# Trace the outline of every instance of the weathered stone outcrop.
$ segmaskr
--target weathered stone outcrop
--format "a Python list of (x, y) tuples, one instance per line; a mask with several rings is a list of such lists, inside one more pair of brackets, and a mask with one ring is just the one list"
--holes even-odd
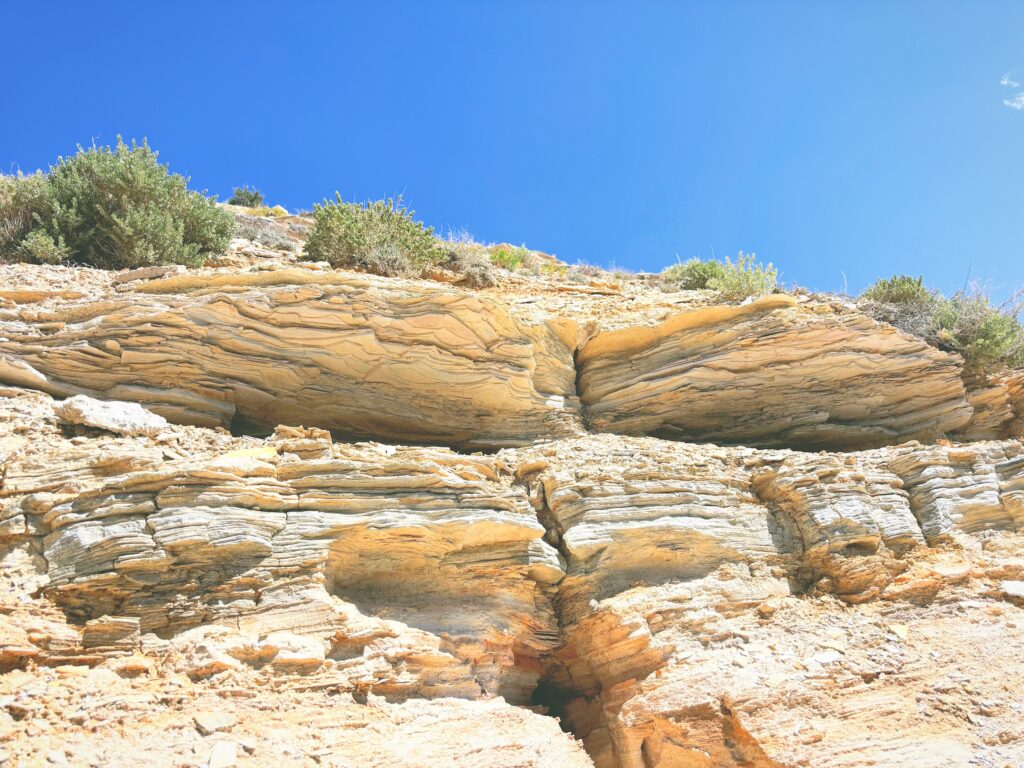
[(592, 429), (630, 434), (646, 434), (683, 440), (846, 449), (889, 444), (916, 437), (930, 439), (966, 425), (972, 416), (956, 358), (930, 347), (924, 342), (856, 313), (821, 312), (799, 306), (792, 296), (769, 296), (741, 306), (714, 306), (679, 314), (654, 327), (629, 327), (597, 334), (585, 344), (577, 356), (579, 393)]
[(1007, 435), (1020, 438), (1024, 436), (1024, 371), (1014, 371), (1000, 378), (999, 382), (1006, 390), (1009, 403), (1014, 419), (1004, 428)]
[[(814, 454), (667, 443), (656, 439), (596, 436), (514, 451), (535, 505), (567, 563), (556, 599), (564, 640), (543, 684), (599, 766), (757, 766), (803, 764), (818, 766), (906, 765), (933, 736), (939, 739), (935, 753), (919, 759), (926, 765), (955, 766), (972, 744), (1013, 732), (1012, 747), (990, 752), (1021, 759), (1024, 734), (1013, 722), (1010, 688), (978, 664), (963, 666), (950, 644), (968, 653), (973, 640), (942, 640), (931, 631), (950, 632), (960, 618), (957, 590), (982, 622), (976, 631), (989, 642), (1007, 638), (995, 656), (1005, 665), (1024, 647), (1024, 617), (1000, 600), (1002, 580), (1023, 572), (1018, 531), (1024, 476), (1024, 450), (1017, 441), (957, 447), (911, 445), (849, 454)], [(986, 710), (977, 693), (948, 697), (944, 681), (959, 674), (983, 681), (984, 690), (1005, 704)], [(951, 725), (957, 735), (947, 741), (928, 723), (946, 705), (975, 713)], [(941, 609), (925, 609), (940, 593), (947, 595)], [(872, 725), (872, 713), (887, 712), (883, 723)]]
[(1015, 418), (1009, 394), (1009, 390), (1005, 383), (998, 381), (989, 386), (976, 386), (968, 389), (967, 400), (973, 411), (970, 421), (954, 433), (957, 440), (989, 440), (1007, 436), (1010, 424)]
[[(65, 750), (69, 764), (118, 764), (118, 753), (161, 768), (200, 762), (231, 740), (240, 765), (587, 765), (588, 758), (540, 712), (559, 716), (601, 768), (942, 766), (1024, 764), (1023, 706), (1014, 675), (1024, 646), (1024, 450), (1019, 441), (948, 442), (1007, 435), (1024, 414), (1024, 379), (1015, 373), (964, 389), (957, 359), (835, 303), (773, 296), (741, 307), (707, 306), (708, 296), (645, 295), (634, 302), (603, 288), (590, 314), (566, 321), (550, 309), (576, 307), (586, 292), (553, 302), (296, 268), (114, 277), (91, 273), (87, 292), (56, 291), (51, 278), (0, 295), (0, 380), (33, 389), (0, 388), (0, 748), (33, 765), (50, 749)], [(486, 457), (437, 448), (346, 442), (356, 435), (500, 450)], [(595, 434), (580, 434), (575, 373)], [(790, 447), (859, 450), (811, 454)]]
[(329, 673), (338, 687), (394, 697), (492, 694), (524, 703), (533, 691), (545, 657), (559, 642), (548, 593), (563, 573), (557, 552), (549, 545), (523, 491), (500, 480), (501, 464), (440, 450), (341, 445), (283, 430), (265, 448), (245, 449), (215, 457), (160, 462), (127, 446), (90, 457), (70, 455), (71, 464), (10, 461), (3, 482), (8, 531), (22, 531), (38, 540), (48, 579), (43, 594), (86, 630), (86, 646), (109, 645), (128, 622), (138, 634), (164, 637), (189, 658), (184, 667), (199, 677), (248, 664)]
[[(0, 321), (0, 382), (40, 389), (56, 396), (78, 394), (143, 403), (155, 413), (182, 424), (273, 428), (279, 423), (313, 425), (356, 436), (491, 449), (579, 431), (572, 362), (575, 338), (572, 322), (525, 325), (500, 303), (451, 289), (409, 291), (385, 290), (371, 279), (318, 277), (322, 284), (310, 285), (317, 273), (296, 270), (232, 276), (218, 292), (179, 276), (148, 283), (149, 295), (67, 303), (45, 309), (8, 311)], [(277, 287), (254, 291), (269, 274)]]

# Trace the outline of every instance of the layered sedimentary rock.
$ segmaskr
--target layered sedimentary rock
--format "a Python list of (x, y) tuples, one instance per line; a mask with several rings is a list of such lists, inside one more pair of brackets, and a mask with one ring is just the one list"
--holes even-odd
[(520, 703), (530, 698), (545, 656), (557, 645), (557, 626), (548, 595), (563, 573), (557, 552), (541, 538), (544, 532), (523, 491), (498, 478), (502, 468), (491, 459), (461, 456), (446, 450), (333, 445), (329, 438), (281, 429), (267, 446), (194, 459), (164, 460), (159, 448), (148, 455), (127, 443), (88, 458), (70, 451), (70, 463), (13, 459), (6, 465), (3, 486), (5, 531), (34, 538), (47, 568), (44, 595), (85, 631), (86, 648), (161, 637), (188, 655), (189, 674), (201, 676), (245, 665), (331, 673), (334, 686), (392, 697), (497, 694)]
[(792, 296), (769, 296), (741, 306), (714, 306), (679, 314), (655, 326), (629, 327), (597, 334), (585, 344), (577, 356), (579, 393), (592, 429), (630, 434), (648, 434), (686, 440), (849, 449), (892, 443), (916, 437), (931, 438), (966, 425), (973, 413), (960, 377), (957, 359), (897, 330), (855, 313), (817, 312), (799, 305)]
[[(310, 269), (88, 277), (79, 293), (40, 280), (0, 296), (2, 380), (33, 388), (0, 390), (0, 759), (90, 765), (203, 765), (230, 752), (239, 765), (465, 765), (635, 768), (1019, 765), (1024, 762), (1023, 702), (1014, 676), (1024, 645), (1024, 450), (1019, 441), (948, 442), (1002, 436), (1024, 415), (1019, 373), (964, 388), (956, 359), (836, 304), (774, 296), (740, 307), (707, 306), (708, 296), (601, 293), (581, 317), (559, 317), (590, 294), (558, 287), (565, 299), (467, 292)], [(447, 449), (350, 442), (353, 435), (501, 450), (485, 457)], [(597, 434), (579, 435), (573, 352), (582, 396)], [(804, 453), (786, 448), (884, 446), (850, 453)], [(590, 758), (544, 714), (555, 714), (586, 746)]]
[(1003, 382), (997, 381), (988, 386), (981, 385), (969, 388), (967, 394), (967, 400), (973, 411), (972, 417), (969, 422), (957, 430), (955, 434), (956, 438), (962, 440), (982, 440), (995, 439), (1008, 435), (1010, 423), (1015, 419), (1008, 386)]
[(1000, 378), (999, 382), (1006, 390), (1009, 402), (1013, 415), (1013, 419), (1004, 429), (1007, 435), (1018, 437), (1024, 437), (1024, 371), (1013, 371)]
[[(532, 326), (516, 320), (502, 304), (450, 289), (418, 291), (385, 290), (371, 279), (327, 277), (300, 270), (232, 276), (223, 287), (233, 293), (199, 290), (216, 279), (190, 283), (188, 277), (170, 277), (147, 285), (153, 295), (67, 303), (46, 309), (11, 311), (0, 325), (0, 382), (37, 388), (58, 396), (77, 394), (143, 403), (154, 412), (179, 423), (271, 429), (278, 424), (309, 424), (356, 436), (474, 447), (500, 447), (578, 431), (572, 355), (576, 343), (573, 323), (562, 320)], [(252, 286), (272, 281), (277, 287), (257, 292)], [(182, 290), (157, 299), (159, 290)]]
[[(1015, 719), (1023, 704), (1013, 686), (975, 657), (963, 662), (975, 642), (1000, 643), (996, 663), (1010, 665), (1024, 646), (1024, 615), (1008, 603), (1006, 579), (1024, 571), (1018, 535), (1024, 452), (1017, 441), (954, 447), (912, 445), (850, 454), (813, 454), (666, 443), (655, 439), (596, 436), (516, 452), (534, 503), (567, 562), (556, 598), (565, 640), (542, 684), (599, 766), (859, 766), (863, 764), (953, 766), (975, 753), (1012, 762), (1024, 756), (1024, 735)], [(972, 627), (962, 639), (943, 638), (963, 619)], [(979, 680), (967, 693), (948, 681)]]

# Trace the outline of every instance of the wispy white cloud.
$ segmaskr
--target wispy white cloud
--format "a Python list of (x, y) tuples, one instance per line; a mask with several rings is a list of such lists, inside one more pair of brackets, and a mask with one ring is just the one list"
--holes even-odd
[(1013, 88), (1019, 87), (1019, 83), (1011, 79), (1011, 74), (1013, 74), (1009, 72), (1002, 75), (1000, 82), (1001, 86), (1007, 86)]
[(1024, 109), (1024, 91), (1015, 95), (1014, 99), (1004, 99), (1003, 102), (1006, 106), (1019, 111)]

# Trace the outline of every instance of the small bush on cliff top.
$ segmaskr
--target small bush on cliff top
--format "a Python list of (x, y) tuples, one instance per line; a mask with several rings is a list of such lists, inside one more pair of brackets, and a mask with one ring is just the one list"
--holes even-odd
[(336, 201), (314, 205), (314, 224), (305, 245), (305, 254), (308, 259), (328, 262), (334, 267), (353, 268), (387, 276), (418, 274), (424, 267), (439, 263), (447, 255), (433, 235), (433, 229), (416, 220), (414, 212), (402, 205), (401, 197), (359, 204), (346, 202), (336, 192)]
[(965, 374), (982, 379), (1004, 368), (1024, 366), (1024, 329), (1018, 319), (1022, 304), (1012, 301), (1002, 307), (994, 307), (983, 291), (977, 286), (947, 297), (924, 287), (922, 278), (899, 275), (878, 280), (861, 295), (861, 308), (874, 317), (921, 338), (938, 348), (957, 353), (963, 357)]
[(662, 273), (663, 279), (673, 287), (684, 290), (698, 290), (709, 289), (711, 281), (716, 279), (724, 273), (724, 264), (716, 260), (702, 260), (698, 258), (692, 258), (685, 262), (673, 265), (665, 269)]
[(710, 289), (720, 292), (724, 298), (737, 299), (771, 293), (776, 287), (778, 275), (777, 271), (770, 263), (766, 265), (756, 261), (756, 254), (745, 255), (740, 251), (735, 262), (726, 256), (725, 261), (693, 259), (668, 267), (662, 274), (663, 280), (673, 287), (688, 290)]
[(483, 254), (474, 250), (459, 248), (449, 248), (439, 266), (456, 273), (461, 276), (460, 284), (475, 288), (494, 287), (497, 283), (497, 279), (492, 262)]
[[(80, 148), (75, 156), (59, 159), (47, 174), (16, 180), (13, 187), (0, 196), (0, 217), (4, 222), (3, 257), (52, 263), (70, 261), (99, 268), (124, 269), (149, 265), (177, 263), (197, 267), (210, 255), (225, 250), (234, 227), (231, 214), (216, 208), (212, 200), (188, 189), (185, 177), (170, 173), (147, 144), (128, 146), (119, 138), (116, 148)], [(12, 229), (17, 242), (10, 242)]]
[(890, 278), (881, 278), (869, 287), (862, 295), (863, 299), (893, 304), (926, 304), (933, 300), (933, 293), (923, 285), (923, 275), (916, 278), (906, 275), (896, 275)]
[(263, 206), (264, 202), (264, 196), (262, 192), (254, 188), (247, 186), (234, 188), (232, 197), (228, 199), (228, 204), (252, 208), (257, 208)]
[(523, 267), (529, 259), (530, 251), (524, 247), (505, 246), (501, 246), (490, 251), (489, 255), (491, 261), (494, 265), (510, 271), (514, 271)]
[(965, 369), (969, 374), (987, 375), (1000, 369), (1024, 365), (1024, 331), (1018, 319), (1019, 307), (1005, 307), (1001, 310), (992, 306), (988, 297), (976, 288), (968, 292), (960, 292), (936, 302), (934, 314), (934, 333), (938, 346), (958, 353), (963, 357)]

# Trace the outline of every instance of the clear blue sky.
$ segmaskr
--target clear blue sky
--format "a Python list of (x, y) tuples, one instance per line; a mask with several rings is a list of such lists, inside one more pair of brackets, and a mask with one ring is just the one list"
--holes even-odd
[(465, 227), (480, 240), (521, 242), (575, 261), (655, 271), (677, 258), (754, 252), (781, 267), (783, 278), (819, 289), (859, 289), (878, 276), (895, 272), (925, 273), (931, 284), (948, 292), (962, 285), (969, 271), (1002, 297), (1024, 282), (1024, 110), (1008, 106), (1024, 88), (999, 84), (1004, 73), (1024, 85), (1024, 2), (539, 2), (107, 3), (91, 3), (11, 2), (0, 6), (6, 65), (0, 111), (0, 166), (5, 171), (42, 167), (77, 144), (147, 136), (166, 163), (224, 200), (235, 184), (255, 184), (274, 202), (298, 209), (335, 192), (357, 200), (401, 192), (425, 220), (440, 230)]

